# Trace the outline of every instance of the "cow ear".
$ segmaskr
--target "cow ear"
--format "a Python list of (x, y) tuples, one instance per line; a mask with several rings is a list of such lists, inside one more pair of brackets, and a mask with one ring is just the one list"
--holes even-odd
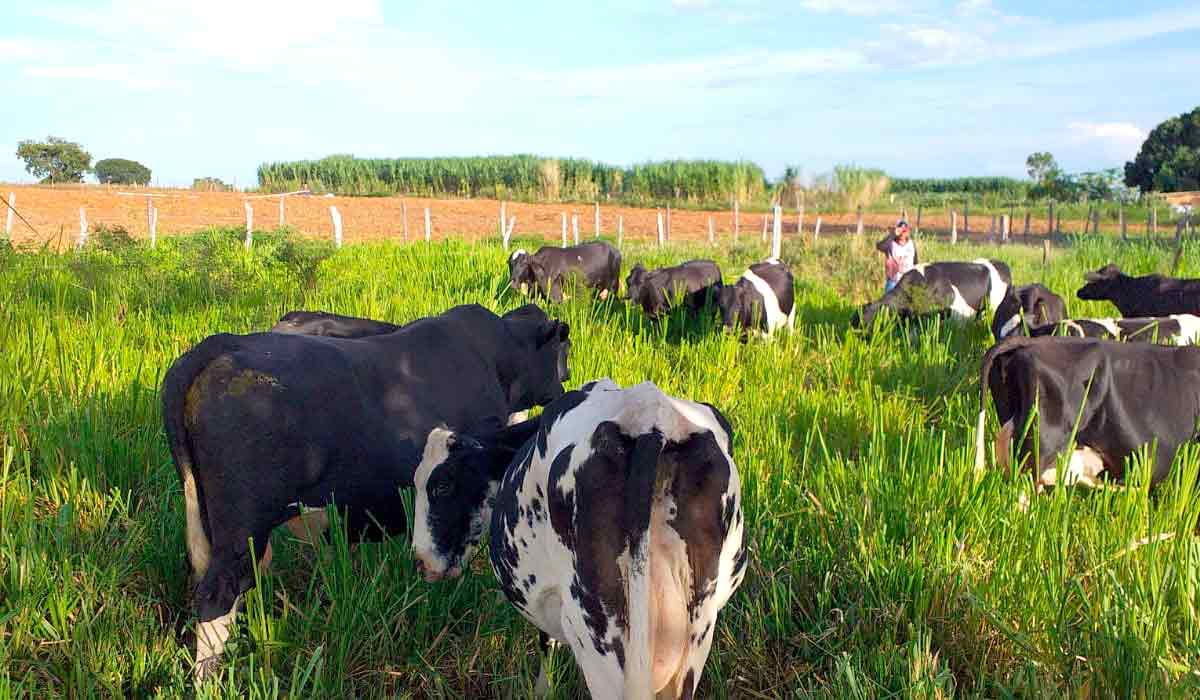
[(542, 327), (538, 337), (538, 347), (542, 346), (556, 338), (560, 341), (564, 341), (568, 338), (569, 332), (569, 327), (567, 323), (556, 320), (548, 320)]
[(450, 451), (466, 450), (479, 451), (484, 450), (484, 447), (480, 441), (470, 435), (459, 433), (452, 433), (447, 442), (447, 446)]

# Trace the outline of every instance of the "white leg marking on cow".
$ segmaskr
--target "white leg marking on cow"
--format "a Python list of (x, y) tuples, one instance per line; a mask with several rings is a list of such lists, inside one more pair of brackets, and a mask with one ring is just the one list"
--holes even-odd
[(1007, 337), (1021, 325), (1022, 321), (1022, 316), (1018, 313), (1009, 318), (1002, 326), (999, 332), (999, 338), (1003, 339)]
[(1008, 288), (1008, 284), (1004, 282), (997, 269), (992, 265), (991, 261), (984, 258), (973, 260), (974, 263), (982, 265), (986, 267), (990, 278), (989, 307), (993, 310), (997, 309), (1007, 294)]
[(189, 558), (192, 566), (193, 584), (198, 583), (207, 571), (211, 557), (211, 545), (204, 531), (200, 513), (197, 490), (191, 467), (185, 465), (183, 469), (183, 490), (185, 502), (186, 534), (186, 541)]
[(1175, 342), (1179, 346), (1200, 344), (1200, 317), (1190, 314), (1177, 314), (1169, 317), (1177, 321), (1180, 327), (1180, 333)]
[(748, 281), (763, 298), (763, 311), (766, 316), (767, 334), (771, 334), (776, 328), (783, 326), (786, 322), (786, 315), (783, 313), (778, 299), (767, 282), (749, 269), (743, 273), (742, 278)]
[[(1099, 454), (1087, 446), (1080, 446), (1072, 453), (1068, 463), (1062, 473), (1062, 485), (1080, 485), (1093, 488), (1099, 484), (1099, 477), (1105, 470), (1105, 466)], [(1057, 468), (1051, 468), (1043, 471), (1038, 480), (1038, 486), (1055, 485), (1057, 480)]]
[(1123, 340), (1123, 335), (1120, 328), (1114, 319), (1108, 318), (1089, 319), (1102, 326), (1107, 332), (1111, 334), (1114, 339), (1119, 340)]
[(529, 410), (524, 410), (510, 414), (507, 425), (512, 426), (525, 421), (528, 420)]
[(599, 294), (599, 297), (602, 301), (607, 299), (609, 295), (609, 290), (607, 289), (602, 289)]
[(973, 319), (977, 314), (977, 310), (972, 307), (967, 303), (959, 290), (955, 285), (950, 285), (954, 295), (954, 298), (949, 309), (955, 317), (961, 319)]
[(1011, 444), (1014, 434), (1015, 426), (1013, 420), (1009, 419), (1000, 429), (995, 439), (994, 446), (996, 467), (1002, 470), (1007, 469), (1009, 465), (1011, 457)]
[(1086, 337), (1086, 333), (1081, 324), (1074, 320), (1067, 320), (1062, 322), (1067, 332), (1062, 335), (1073, 335), (1076, 337)]
[(199, 682), (216, 662), (223, 652), (231, 632), (231, 628), (235, 620), (241, 601), (240, 595), (226, 614), (209, 621), (198, 623), (196, 634), (196, 647), (194, 671), (195, 680)]

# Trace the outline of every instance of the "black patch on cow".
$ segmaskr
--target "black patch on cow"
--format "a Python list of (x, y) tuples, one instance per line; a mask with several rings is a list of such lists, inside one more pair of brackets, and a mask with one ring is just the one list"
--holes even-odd
[(544, 409), (540, 417), (540, 425), (537, 435), (537, 447), (540, 459), (545, 459), (548, 442), (548, 437), (554, 425), (558, 420), (583, 402), (589, 397), (587, 391), (581, 390), (567, 392)]
[(1155, 274), (1138, 277), (1126, 276), (1116, 265), (1110, 264), (1094, 272), (1087, 273), (1085, 285), (1077, 291), (1078, 298), (1085, 300), (1107, 300), (1112, 302), (1125, 317), (1155, 317), (1176, 314), (1200, 314), (1200, 279), (1182, 279), (1166, 277)]
[[(558, 484), (567, 471), (575, 445), (571, 444), (560, 450), (551, 464), (548, 481), (549, 496), (548, 503), (551, 525), (557, 535), (567, 548), (573, 550), (575, 543), (575, 490), (563, 494)], [(580, 487), (576, 481), (576, 490)]]
[(711, 410), (715, 418), (728, 437), (728, 443), (725, 448), (728, 453), (732, 454), (732, 444), (734, 437), (734, 432), (731, 424), (721, 411), (712, 404), (705, 402), (700, 402)]

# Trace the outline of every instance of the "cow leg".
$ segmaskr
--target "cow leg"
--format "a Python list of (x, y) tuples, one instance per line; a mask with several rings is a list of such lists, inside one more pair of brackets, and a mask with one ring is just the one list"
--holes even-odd
[(1011, 443), (1013, 438), (1014, 428), (1014, 424), (1011, 419), (1000, 428), (995, 438), (994, 447), (995, 462), (997, 469), (1003, 471), (1009, 469), (1011, 458)]
[(562, 286), (562, 278), (555, 278), (550, 285), (548, 296), (552, 302), (560, 303), (567, 298), (563, 293)]
[(599, 297), (601, 301), (606, 300), (609, 295), (609, 290), (606, 288), (600, 290)]
[(578, 601), (572, 600), (563, 602), (563, 629), (568, 640), (575, 660), (583, 675), (592, 698), (615, 698), (624, 697), (624, 671), (614, 652), (602, 653), (598, 652), (591, 640), (593, 633), (584, 620), (585, 614)]
[(328, 516), (324, 508), (310, 508), (301, 504), (297, 504), (302, 513), (288, 520), (285, 524), (288, 529), (296, 538), (315, 546), (320, 538), (328, 528), (329, 524)]
[[(193, 673), (195, 682), (199, 683), (215, 668), (231, 634), (243, 593), (254, 586), (254, 575), (243, 543), (239, 548), (230, 543), (221, 542), (213, 547), (214, 557), (196, 589), (195, 597), (198, 619)], [(270, 560), (269, 530), (264, 530), (252, 538), (255, 544), (255, 561), (260, 570), (265, 569)]]

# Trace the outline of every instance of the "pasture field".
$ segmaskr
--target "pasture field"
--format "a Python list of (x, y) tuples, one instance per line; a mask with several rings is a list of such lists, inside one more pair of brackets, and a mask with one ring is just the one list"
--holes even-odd
[[(868, 337), (847, 328), (851, 310), (882, 291), (880, 256), (852, 237), (783, 249), (797, 277), (797, 331), (772, 343), (741, 344), (708, 319), (649, 322), (624, 301), (575, 296), (550, 311), (571, 324), (573, 382), (608, 376), (625, 386), (650, 379), (669, 393), (716, 404), (733, 423), (747, 522), (751, 571), (721, 616), (700, 697), (1193, 697), (1200, 689), (1200, 551), (1194, 534), (1200, 509), (1195, 483), (1200, 455), (1187, 449), (1173, 478), (1149, 498), (1143, 485), (1119, 492), (1054, 491), (1021, 513), (1015, 506), (1028, 481), (994, 472), (974, 474), (971, 447), (978, 397), (978, 359), (991, 343), (987, 326), (927, 325), (918, 336), (887, 325)], [(169, 362), (208, 333), (263, 330), (288, 309), (313, 308), (403, 322), (472, 301), (501, 312), (522, 303), (507, 287), (505, 253), (496, 242), (366, 243), (340, 249), (279, 233), (260, 235), (247, 253), (235, 229), (161, 239), (157, 249), (118, 241), (77, 254), (0, 253), (0, 697), (176, 697), (190, 693), (190, 611), (181, 492), (161, 427), (157, 385)], [(330, 542), (314, 549), (276, 532), (273, 570), (250, 594), (220, 677), (202, 689), (202, 697), (528, 697), (538, 673), (537, 634), (499, 594), (484, 556), (459, 580), (430, 585), (414, 574), (407, 537), (351, 548), (336, 530)], [(1172, 252), (1159, 244), (1101, 239), (1059, 247), (1043, 272), (1040, 249), (920, 243), (923, 261), (993, 257), (1010, 263), (1016, 283), (1043, 281), (1065, 298), (1073, 315), (1115, 315), (1115, 310), (1073, 298), (1084, 272), (1113, 260), (1132, 273), (1165, 269)], [(655, 265), (715, 255), (729, 281), (764, 253), (760, 243), (737, 248), (626, 246), (623, 263)], [(573, 698), (585, 691), (568, 652), (553, 657), (554, 697)], [(1188, 245), (1180, 273), (1200, 277), (1200, 247)]]

